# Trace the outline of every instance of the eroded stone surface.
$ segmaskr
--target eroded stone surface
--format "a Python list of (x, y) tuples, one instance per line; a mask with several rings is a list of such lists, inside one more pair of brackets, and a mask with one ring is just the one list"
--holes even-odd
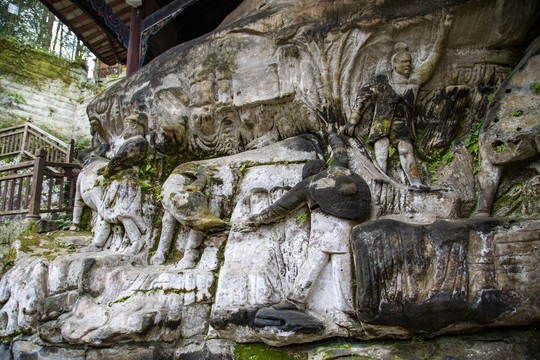
[[(540, 3), (453, 1), (440, 3), (384, 1), (252, 1), (246, 1), (219, 30), (169, 51), (98, 97), (87, 110), (104, 158), (88, 163), (79, 177), (79, 195), (94, 211), (92, 247), (78, 248), (89, 240), (51, 239), (69, 247), (46, 259), (40, 242), (30, 246), (19, 241), (15, 266), (0, 281), (0, 331), (11, 340), (14, 356), (52, 356), (59, 351), (69, 359), (84, 355), (90, 358), (233, 358), (241, 343), (260, 342), (275, 346), (314, 342), (335, 337), (355, 339), (408, 338), (508, 326), (528, 326), (540, 320), (537, 269), (540, 233), (536, 201), (523, 199), (538, 192), (537, 90), (538, 40), (533, 41), (511, 76), (505, 75), (522, 48), (537, 35), (530, 30)], [(439, 65), (415, 95), (409, 147), (392, 141), (383, 153), (388, 168), (382, 167), (381, 152), (368, 146), (374, 103), (364, 105), (364, 111), (354, 111), (357, 91), (371, 76), (392, 70), (392, 55), (398, 42), (407, 42), (416, 70), (435, 53)], [(281, 199), (295, 197), (305, 164), (315, 159), (363, 181), (363, 199), (356, 198), (351, 183), (341, 188), (327, 170), (307, 190), (336, 189), (343, 192), (336, 199), (363, 200), (362, 216), (346, 217), (339, 200), (327, 207), (313, 196), (300, 196), (286, 212), (268, 222), (249, 222)], [(311, 349), (308, 355), (312, 359), (352, 356), (399, 358), (410, 344)], [(499, 340), (489, 346), (478, 338), (460, 344), (461, 350), (447, 356), (460, 357), (463, 353), (494, 354), (511, 351), (526, 358), (537, 342), (520, 348)], [(458, 340), (417, 345), (418, 357), (443, 356)], [(354, 112), (357, 121), (350, 137), (341, 136)], [(412, 166), (404, 155), (416, 157), (418, 177), (411, 182)], [(438, 29), (454, 15), (444, 43)], [(487, 217), (495, 200), (495, 214), (509, 216), (514, 220)], [(476, 219), (467, 218), (476, 207)]]

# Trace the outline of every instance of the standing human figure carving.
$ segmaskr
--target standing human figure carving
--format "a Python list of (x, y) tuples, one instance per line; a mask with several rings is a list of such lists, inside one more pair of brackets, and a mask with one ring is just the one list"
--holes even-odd
[(429, 189), (422, 182), (419, 175), (413, 148), (414, 131), (413, 120), (413, 110), (419, 88), (431, 78), (444, 52), (445, 44), (453, 19), (453, 15), (447, 14), (442, 23), (432, 52), (426, 61), (414, 70), (412, 64), (412, 56), (409, 52), (406, 43), (400, 42), (394, 45), (395, 53), (391, 60), (393, 71), (376, 75), (368, 80), (359, 91), (349, 120), (344, 129), (344, 133), (349, 136), (353, 136), (355, 128), (367, 107), (374, 103), (375, 109), (369, 135), (367, 142), (374, 145), (376, 160), (382, 171), (386, 173), (389, 144), (397, 145), (403, 170), (411, 186), (423, 189)]

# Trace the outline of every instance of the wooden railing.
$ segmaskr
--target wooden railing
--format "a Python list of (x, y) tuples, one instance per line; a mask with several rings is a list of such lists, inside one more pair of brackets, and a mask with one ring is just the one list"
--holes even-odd
[(24, 124), (3, 129), (0, 129), (0, 157), (12, 156), (19, 154), (23, 154), (31, 158), (35, 158), (35, 152), (40, 149), (47, 151), (47, 161), (52, 162), (71, 163), (73, 159), (74, 142), (72, 139), (68, 144), (28, 122)]
[[(40, 213), (68, 212), (73, 210), (76, 190), (76, 184), (77, 174), (73, 171), (81, 167), (77, 164), (47, 160), (52, 157), (44, 149), (38, 149), (32, 156), (34, 160), (8, 166), (0, 167), (0, 216), (26, 214), (26, 220), (40, 220)], [(3, 149), (7, 149), (6, 153), (18, 153), (14, 150), (16, 142), (25, 143), (22, 138), (17, 139), (17, 131), (10, 132), (11, 140), (3, 143)], [(59, 158), (57, 154), (51, 158)], [(52, 140), (46, 143), (51, 144)], [(4, 139), (9, 138), (5, 135)]]

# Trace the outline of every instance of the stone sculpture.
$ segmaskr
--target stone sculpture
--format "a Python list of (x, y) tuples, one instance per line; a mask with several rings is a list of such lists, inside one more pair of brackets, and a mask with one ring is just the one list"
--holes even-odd
[[(96, 138), (102, 142), (81, 172), (74, 219), (77, 224), (82, 206), (91, 206), (95, 217), (94, 234), (76, 248), (55, 245), (48, 248), (34, 241), (18, 244), (15, 265), (0, 281), (0, 334), (12, 344), (0, 346), (0, 356), (12, 357), (119, 358), (236, 358), (243, 344), (264, 342), (280, 353), (286, 345), (303, 343), (310, 359), (369, 355), (343, 347), (328, 350), (327, 341), (400, 339), (408, 350), (411, 337), (423, 336), (425, 348), (441, 350), (439, 335), (497, 328), (506, 336), (506, 326), (528, 328), (540, 320), (538, 261), (540, 255), (538, 135), (539, 58), (536, 25), (540, 1), (400, 1), (245, 0), (219, 29), (168, 51), (99, 95), (87, 109)], [(527, 349), (513, 357), (533, 360), (538, 342), (537, 331), (520, 344)], [(399, 358), (391, 346), (372, 357)], [(82, 249), (90, 242), (107, 251), (87, 252)], [(503, 341), (505, 350), (517, 348), (513, 342)]]
[(140, 252), (144, 243), (142, 237), (147, 231), (141, 212), (141, 189), (137, 181), (138, 177), (137, 170), (131, 168), (145, 157), (148, 144), (143, 135), (146, 124), (145, 114), (125, 117), (122, 136), (125, 141), (119, 148), (111, 160), (100, 157), (90, 157), (84, 167), (77, 180), (77, 189), (73, 219), (75, 228), (80, 222), (83, 208), (87, 205), (99, 214), (95, 234), (92, 244), (95, 249), (102, 249), (111, 234), (111, 224), (121, 223), (130, 241), (134, 253)]
[(452, 22), (452, 15), (446, 15), (441, 27), (431, 55), (421, 66), (414, 70), (412, 66), (412, 58), (405, 43), (399, 43), (394, 46), (396, 51), (391, 60), (393, 70), (389, 73), (379, 74), (370, 79), (359, 91), (349, 121), (344, 129), (345, 134), (352, 136), (355, 128), (367, 107), (375, 103), (375, 111), (371, 128), (367, 142), (374, 145), (376, 161), (385, 174), (387, 168), (388, 148), (390, 144), (397, 145), (400, 156), (401, 164), (411, 186), (423, 189), (428, 189), (422, 182), (419, 175), (414, 154), (413, 142), (415, 138), (413, 112), (419, 88), (431, 78), (444, 52), (444, 47)]
[[(479, 140), (479, 150), (481, 170), (478, 178), (481, 188), (476, 209), (473, 214), (474, 217), (482, 217), (491, 216), (493, 204), (504, 166), (521, 161), (533, 161), (540, 152), (540, 138), (538, 90), (533, 90), (538, 76), (530, 75), (531, 69), (538, 68), (540, 44), (540, 37), (537, 37), (532, 43), (527, 52), (512, 74), (503, 82), (493, 97), (483, 123), (484, 130)], [(538, 213), (538, 207), (534, 206), (535, 200), (531, 200), (529, 205), (515, 205), (522, 214), (530, 216)], [(532, 197), (536, 187), (533, 180), (530, 195), (522, 194), (522, 198)], [(530, 101), (537, 104), (525, 108), (522, 103)], [(510, 215), (510, 211), (500, 214), (506, 216)]]
[(202, 166), (198, 167), (190, 163), (181, 165), (173, 171), (163, 185), (163, 197), (162, 204), (165, 211), (163, 218), (162, 233), (156, 253), (151, 259), (152, 264), (163, 264), (169, 251), (177, 222), (190, 229), (189, 238), (186, 245), (184, 255), (177, 267), (181, 269), (193, 268), (195, 261), (199, 256), (198, 249), (202, 242), (205, 234), (224, 230), (228, 227), (227, 223), (212, 213), (208, 207), (208, 198), (203, 192), (208, 182), (207, 169)]

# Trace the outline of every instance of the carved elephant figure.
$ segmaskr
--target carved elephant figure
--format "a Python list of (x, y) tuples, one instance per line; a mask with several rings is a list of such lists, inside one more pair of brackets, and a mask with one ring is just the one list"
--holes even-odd
[(143, 236), (147, 231), (141, 211), (141, 190), (137, 180), (137, 175), (135, 170), (128, 169), (121, 172), (108, 183), (102, 173), (111, 160), (100, 157), (93, 157), (82, 169), (77, 180), (77, 188), (73, 218), (73, 222), (76, 228), (80, 222), (83, 209), (85, 205), (97, 212), (98, 219), (94, 229), (95, 233), (92, 245), (97, 248), (103, 248), (111, 232), (111, 224), (122, 224), (127, 235), (132, 245), (131, 249), (132, 253), (139, 253), (144, 244)]

